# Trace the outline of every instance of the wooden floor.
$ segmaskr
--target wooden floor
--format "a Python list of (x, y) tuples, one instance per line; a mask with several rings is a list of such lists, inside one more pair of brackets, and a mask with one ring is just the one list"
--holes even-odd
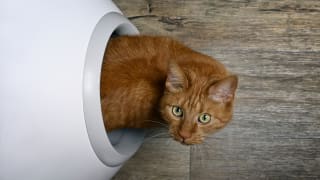
[(127, 162), (114, 178), (116, 180), (139, 179), (196, 179), (204, 180), (217, 179), (320, 179), (320, 0), (285, 0), (279, 1), (269, 0), (168, 0), (115, 0), (115, 2), (139, 29), (142, 34), (165, 35), (174, 37), (194, 49), (219, 59), (223, 63), (233, 72), (239, 75), (240, 83), (234, 117), (233, 121), (224, 129), (207, 140), (206, 144), (189, 147), (183, 146), (165, 137), (157, 137), (147, 140), (135, 156)]

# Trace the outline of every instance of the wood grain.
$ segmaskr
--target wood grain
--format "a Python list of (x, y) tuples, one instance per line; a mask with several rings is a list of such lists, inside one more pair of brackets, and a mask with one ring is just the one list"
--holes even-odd
[(174, 37), (194, 49), (214, 57), (222, 62), (233, 72), (239, 75), (240, 81), (234, 118), (230, 125), (208, 139), (205, 144), (189, 147), (185, 147), (171, 141), (166, 145), (167, 138), (155, 138), (143, 145), (136, 156), (131, 159), (119, 172), (115, 179), (268, 179), (320, 179), (320, 26), (320, 1), (316, 0), (305, 1), (301, 0), (266, 1), (250, 0), (203, 0), (199, 1), (187, 0), (134, 0), (130, 1), (116, 0), (115, 2), (139, 29), (142, 34), (165, 35)]

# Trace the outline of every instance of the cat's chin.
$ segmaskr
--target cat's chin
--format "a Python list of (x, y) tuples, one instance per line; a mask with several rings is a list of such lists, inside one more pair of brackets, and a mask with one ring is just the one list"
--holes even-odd
[(186, 146), (195, 145), (193, 144), (187, 143), (185, 142), (181, 142), (179, 143), (185, 146)]
[(203, 142), (201, 141), (194, 141), (187, 139), (188, 140), (184, 140), (180, 138), (174, 137), (173, 139), (183, 145), (188, 146), (193, 145), (200, 144)]
[(188, 142), (180, 141), (181, 144), (187, 146), (195, 145), (203, 143), (201, 142)]

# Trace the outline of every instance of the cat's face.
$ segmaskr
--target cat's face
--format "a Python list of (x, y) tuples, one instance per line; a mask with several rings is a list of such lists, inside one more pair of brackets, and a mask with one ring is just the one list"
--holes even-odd
[(175, 64), (170, 65), (166, 85), (166, 90), (161, 102), (161, 110), (162, 118), (169, 123), (169, 132), (172, 137), (183, 144), (197, 144), (202, 143), (206, 136), (225, 126), (232, 118), (232, 114), (234, 94), (237, 87), (237, 76), (230, 76), (218, 81), (212, 81), (206, 77), (200, 78), (193, 82), (190, 82), (190, 78), (186, 78), (185, 73)]

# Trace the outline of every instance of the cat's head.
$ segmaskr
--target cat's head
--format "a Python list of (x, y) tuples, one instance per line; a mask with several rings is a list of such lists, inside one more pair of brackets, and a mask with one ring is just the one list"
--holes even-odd
[(197, 77), (197, 75), (186, 71), (175, 63), (170, 63), (168, 69), (164, 95), (161, 100), (160, 109), (163, 119), (169, 123), (169, 132), (172, 137), (183, 144), (197, 144), (202, 143), (206, 136), (225, 126), (232, 119), (233, 103), (238, 81), (237, 76), (232, 75), (221, 78), (223, 79), (218, 79), (215, 77)]

